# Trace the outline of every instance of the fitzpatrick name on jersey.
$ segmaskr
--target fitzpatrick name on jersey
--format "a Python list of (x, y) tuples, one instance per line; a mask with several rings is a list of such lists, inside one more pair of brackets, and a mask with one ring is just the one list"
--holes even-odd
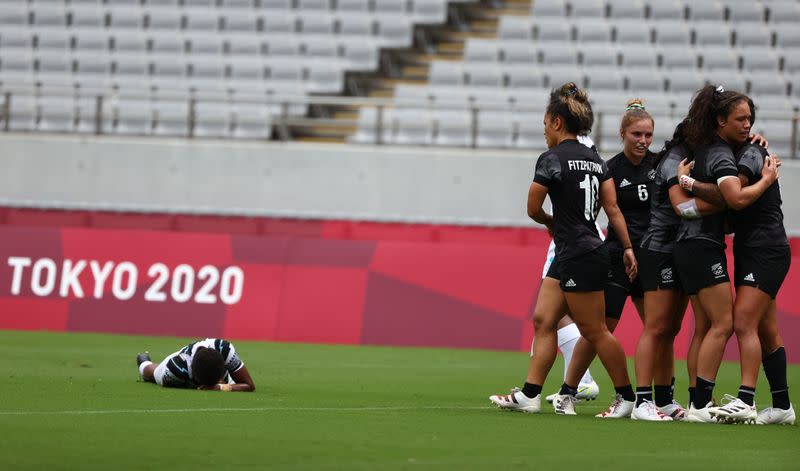
[(582, 160), (568, 160), (567, 162), (569, 170), (586, 171), (596, 173), (603, 174), (603, 169), (601, 164), (594, 162)]

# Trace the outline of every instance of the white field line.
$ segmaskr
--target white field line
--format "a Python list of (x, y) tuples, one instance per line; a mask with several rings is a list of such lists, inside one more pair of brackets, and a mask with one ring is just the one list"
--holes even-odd
[(369, 412), (396, 411), (467, 410), (487, 410), (493, 408), (489, 406), (378, 406), (373, 407), (267, 407), (245, 408), (196, 408), (174, 409), (120, 409), (98, 410), (72, 410), (50, 411), (0, 411), (0, 416), (43, 416), (66, 415), (103, 415), (126, 414), (149, 414), (153, 413), (172, 414), (212, 412), (222, 412), (226, 413), (233, 412)]

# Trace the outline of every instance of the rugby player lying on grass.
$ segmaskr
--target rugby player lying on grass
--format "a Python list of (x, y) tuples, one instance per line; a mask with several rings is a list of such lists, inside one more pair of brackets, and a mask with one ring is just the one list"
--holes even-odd
[(143, 381), (155, 383), (164, 387), (187, 388), (196, 388), (202, 390), (251, 392), (256, 389), (252, 378), (244, 364), (237, 355), (234, 347), (228, 340), (208, 338), (204, 340), (194, 342), (170, 355), (158, 364), (152, 362), (148, 352), (137, 354), (137, 363), (140, 377)]

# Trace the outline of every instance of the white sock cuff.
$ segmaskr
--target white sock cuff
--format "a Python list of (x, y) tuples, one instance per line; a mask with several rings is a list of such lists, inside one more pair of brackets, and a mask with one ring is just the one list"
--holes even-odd
[(141, 378), (143, 375), (144, 368), (154, 363), (151, 361), (143, 361), (139, 366), (139, 374)]
[(559, 347), (563, 346), (563, 345), (579, 338), (580, 338), (580, 332), (576, 325), (573, 323), (561, 328), (557, 332), (558, 340), (557, 342)]

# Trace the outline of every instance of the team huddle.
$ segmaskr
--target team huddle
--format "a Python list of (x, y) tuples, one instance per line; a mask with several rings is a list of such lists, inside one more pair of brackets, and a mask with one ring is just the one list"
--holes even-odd
[[(539, 157), (528, 196), (527, 215), (550, 230), (555, 248), (553, 257), (549, 257), (533, 315), (535, 335), (525, 384), (508, 394), (489, 396), (500, 409), (540, 413), (542, 386), (560, 348), (565, 358), (564, 384), (557, 393), (546, 397), (557, 414), (575, 415), (578, 401), (597, 397), (599, 389), (586, 369), (597, 355), (614, 383), (616, 396), (609, 408), (597, 417), (658, 421), (724, 423), (795, 424), (795, 414), (788, 395), (785, 349), (777, 330), (775, 298), (789, 270), (791, 256), (784, 226), (778, 177), (779, 158), (766, 152), (767, 141), (749, 133), (755, 118), (755, 105), (748, 96), (710, 84), (696, 93), (687, 114), (658, 154), (650, 152), (655, 122), (640, 99), (629, 102), (619, 126), (624, 150), (606, 162), (585, 139), (592, 127), (593, 115), (586, 91), (569, 82), (552, 92), (543, 120), (548, 150)], [(690, 300), (696, 325), (688, 352), (689, 400), (685, 408), (674, 398), (674, 342)], [(644, 325), (635, 353), (636, 389), (632, 386), (623, 349), (613, 333), (629, 296)], [(740, 353), (742, 383), (736, 396), (725, 394), (719, 406), (713, 399), (714, 382), (728, 341), (735, 333)], [(772, 393), (772, 407), (757, 410), (754, 401), (758, 372), (762, 365)], [(735, 299), (731, 292), (725, 249), (725, 234), (733, 232)], [(610, 221), (605, 241), (595, 222), (601, 205)], [(542, 205), (549, 195), (553, 214), (546, 214)]]

